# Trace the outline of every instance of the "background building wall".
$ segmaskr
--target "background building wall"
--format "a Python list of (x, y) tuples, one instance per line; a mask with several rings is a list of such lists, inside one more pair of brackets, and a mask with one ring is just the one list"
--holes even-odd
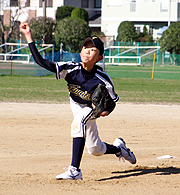
[(136, 27), (141, 27), (142, 30), (144, 25), (145, 25), (149, 28), (153, 28), (153, 38), (156, 39), (158, 30), (164, 26), (164, 25), (168, 25), (168, 21), (179, 21), (178, 14), (178, 8), (179, 2), (176, 0), (171, 0), (170, 8), (170, 18), (169, 15), (169, 0), (145, 0), (137, 0), (136, 2), (132, 2), (132, 0), (103, 0), (102, 3), (102, 26), (101, 30), (107, 35), (113, 35), (117, 36), (117, 31), (118, 27), (122, 21), (132, 21)]

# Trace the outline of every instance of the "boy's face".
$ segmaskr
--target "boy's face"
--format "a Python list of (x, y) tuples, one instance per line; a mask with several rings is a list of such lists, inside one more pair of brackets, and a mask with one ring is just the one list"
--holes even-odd
[(89, 66), (94, 66), (95, 63), (101, 60), (102, 60), (103, 56), (99, 55), (100, 52), (94, 45), (91, 41), (87, 42), (86, 42), (84, 46), (82, 48), (81, 52), (80, 56), (81, 54), (81, 59), (84, 65)]

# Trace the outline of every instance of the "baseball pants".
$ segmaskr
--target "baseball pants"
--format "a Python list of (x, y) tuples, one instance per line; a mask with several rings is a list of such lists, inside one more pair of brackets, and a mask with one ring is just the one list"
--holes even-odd
[(86, 121), (85, 119), (87, 118), (92, 109), (92, 108), (88, 106), (85, 104), (81, 104), (77, 103), (70, 98), (70, 103), (71, 109), (73, 113), (74, 118), (72, 123), (71, 126), (71, 137), (74, 138), (80, 137), (84, 137), (86, 140), (85, 144), (87, 148), (89, 153), (96, 156), (100, 156), (104, 154), (106, 152), (107, 148), (105, 143), (101, 141), (100, 136), (99, 138), (98, 131), (96, 121), (96, 119), (90, 119)]

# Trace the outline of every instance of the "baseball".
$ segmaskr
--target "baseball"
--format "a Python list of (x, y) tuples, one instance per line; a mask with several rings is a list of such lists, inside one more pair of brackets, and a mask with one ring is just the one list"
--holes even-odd
[(23, 13), (19, 15), (18, 20), (22, 23), (24, 23), (28, 22), (29, 18), (27, 13)]

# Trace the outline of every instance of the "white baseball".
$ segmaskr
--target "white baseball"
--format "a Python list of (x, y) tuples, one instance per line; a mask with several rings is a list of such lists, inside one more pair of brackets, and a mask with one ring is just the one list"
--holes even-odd
[(28, 22), (29, 18), (27, 13), (23, 13), (19, 15), (21, 16), (18, 17), (18, 19), (21, 23), (25, 23)]

